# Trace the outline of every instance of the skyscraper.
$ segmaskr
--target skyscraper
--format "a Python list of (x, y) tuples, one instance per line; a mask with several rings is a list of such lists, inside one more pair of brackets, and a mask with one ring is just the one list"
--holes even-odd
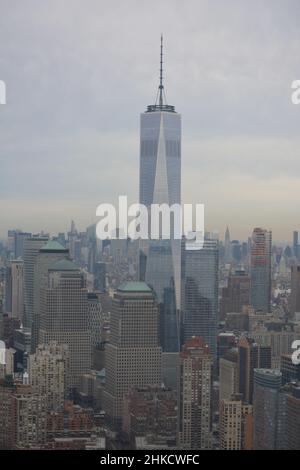
[(211, 443), (212, 405), (212, 371), (213, 359), (208, 346), (202, 338), (196, 337), (192, 337), (187, 340), (182, 349), (180, 356), (178, 398), (179, 415), (178, 418), (178, 444), (181, 448), (190, 449), (211, 449)]
[(243, 306), (250, 304), (250, 278), (245, 271), (237, 270), (234, 274), (230, 274), (228, 278), (228, 285), (222, 289), (222, 297), (220, 305), (220, 315), (222, 319), (225, 319), (227, 313), (241, 313)]
[(242, 336), (240, 339), (238, 347), (238, 374), (239, 392), (242, 396), (243, 401), (251, 404), (253, 399), (253, 386), (254, 368), (271, 368), (271, 346), (259, 346), (253, 339)]
[(13, 318), (17, 318), (22, 322), (23, 320), (24, 306), (24, 266), (22, 260), (13, 260), (11, 263), (12, 287), (12, 308), (11, 313)]
[(292, 384), (291, 391), (287, 398), (287, 411), (286, 409), (287, 417), (287, 448), (291, 450), (299, 450), (300, 446), (300, 381), (296, 384)]
[(47, 283), (43, 284), (41, 288), (40, 307), (40, 344), (46, 344), (51, 341), (55, 341), (60, 344), (67, 344), (69, 351), (69, 364), (70, 384), (71, 388), (78, 388), (81, 376), (91, 370), (91, 334), (89, 329), (88, 308), (88, 295), (83, 273), (79, 269), (74, 263), (67, 259), (62, 259), (53, 263), (48, 270), (48, 274)]
[(69, 355), (68, 348), (65, 344), (61, 345), (51, 341), (46, 345), (39, 345), (35, 353), (29, 356), (28, 366), (29, 380), (30, 383), (34, 392), (40, 396), (45, 394), (47, 405), (47, 410), (58, 412), (63, 410), (64, 402), (67, 395), (68, 389)]
[(291, 315), (295, 315), (296, 312), (300, 312), (300, 267), (299, 265), (295, 265), (291, 267)]
[(42, 246), (37, 254), (34, 267), (33, 299), (32, 335), (31, 338), (32, 343), (31, 352), (34, 353), (36, 348), (39, 343), (40, 315), (40, 299), (41, 287), (48, 283), (48, 269), (54, 262), (65, 258), (68, 253), (68, 249), (64, 248), (61, 244), (56, 241), (50, 240)]
[(244, 404), (241, 399), (241, 395), (233, 395), (227, 399), (222, 399), (220, 405), (220, 446), (222, 450), (251, 450), (252, 448), (253, 419), (252, 412), (252, 405)]
[(279, 392), (281, 385), (281, 371), (274, 369), (255, 369), (254, 374), (254, 399), (253, 403), (254, 419), (254, 450), (270, 450), (278, 448), (277, 437), (277, 431), (279, 422), (278, 417), (279, 397)]
[(236, 347), (226, 352), (225, 356), (220, 358), (219, 365), (219, 381), (220, 385), (219, 392), (219, 400), (226, 399), (230, 399), (230, 397), (238, 392), (238, 351)]
[(230, 238), (230, 234), (228, 226), (227, 226), (225, 234), (225, 242), (224, 247), (225, 251), (224, 255), (226, 264), (232, 260), (231, 245)]
[[(140, 157), (140, 181), (139, 185), (140, 203), (144, 205), (150, 209), (151, 204), (180, 204), (181, 200), (181, 116), (176, 112), (174, 107), (166, 103), (163, 81), (163, 46), (161, 37), (160, 81), (156, 103), (148, 106), (146, 111), (141, 116)], [(144, 241), (141, 246), (139, 273), (141, 280), (147, 282), (154, 290), (157, 296), (160, 324), (160, 342), (164, 352), (179, 352), (179, 320), (181, 285), (180, 287), (181, 271), (181, 241), (172, 237), (172, 226), (170, 239)]]
[(293, 234), (293, 254), (298, 260), (299, 256), (299, 252), (298, 237), (298, 231), (294, 231)]
[(104, 395), (104, 408), (111, 421), (115, 424), (120, 423), (122, 419), (124, 400), (124, 395), (131, 389), (144, 387), (148, 385), (160, 386), (161, 382), (161, 349), (158, 344), (157, 304), (153, 293), (149, 286), (143, 282), (126, 282), (119, 287), (114, 295), (113, 306), (111, 314), (111, 329), (110, 342), (106, 348), (106, 383)]
[(270, 312), (271, 304), (271, 254), (272, 236), (271, 232), (261, 228), (255, 228), (253, 231), (251, 243), (250, 271), (251, 281), (251, 304), (255, 310), (260, 310), (264, 312)]
[(47, 241), (49, 237), (33, 237), (24, 240), (24, 309), (24, 326), (30, 328), (32, 327), (33, 318), (34, 300), (34, 270), (36, 258), (38, 254), (40, 249)]
[(203, 249), (193, 249), (193, 243), (187, 243), (183, 255), (182, 265), (184, 271), (183, 276), (185, 285), (184, 292), (184, 340), (186, 341), (192, 336), (199, 336), (203, 338), (209, 346), (211, 353), (216, 356), (217, 350), (217, 324), (218, 302), (218, 240), (205, 239)]

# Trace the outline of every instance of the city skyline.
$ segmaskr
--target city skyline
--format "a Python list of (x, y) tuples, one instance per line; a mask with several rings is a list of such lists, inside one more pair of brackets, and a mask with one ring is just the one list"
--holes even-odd
[[(176, 9), (168, 10), (170, 2), (155, 2), (143, 7), (136, 1), (129, 2), (130, 8), (120, 5), (116, 8), (90, 1), (93, 12), (78, 2), (72, 2), (72, 10), (58, 2), (29, 3), (35, 9), (20, 6), (18, 10), (9, 9), (9, 3), (3, 0), (0, 27), (1, 78), (7, 84), (7, 104), (0, 107), (0, 123), (2, 184), (0, 190), (1, 238), (5, 237), (8, 229), (19, 227), (34, 232), (44, 229), (51, 232), (66, 231), (71, 219), (75, 219), (81, 230), (94, 222), (96, 206), (102, 202), (114, 203), (120, 194), (127, 194), (132, 201), (138, 201), (138, 114), (144, 104), (153, 101), (158, 72), (156, 44), (162, 31), (165, 36), (167, 101), (176, 103), (177, 110), (185, 116), (183, 138), (182, 202), (204, 203), (207, 230), (218, 230), (222, 239), (228, 224), (234, 238), (247, 239), (254, 227), (265, 227), (272, 230), (275, 241), (286, 242), (297, 228), (297, 204), (292, 204), (299, 185), (297, 151), (299, 147), (298, 124), (299, 108), (291, 103), (291, 82), (298, 78), (298, 50), (299, 32), (296, 17), (300, 7), (295, 0), (289, 1), (290, 9), (275, 1), (271, 10), (255, 1), (252, 8), (245, 8), (246, 3), (227, 2), (226, 7), (220, 2), (191, 2), (189, 9), (176, 2)], [(143, 34), (143, 28), (156, 18), (150, 34)], [(120, 174), (114, 170), (122, 164), (123, 170)]]

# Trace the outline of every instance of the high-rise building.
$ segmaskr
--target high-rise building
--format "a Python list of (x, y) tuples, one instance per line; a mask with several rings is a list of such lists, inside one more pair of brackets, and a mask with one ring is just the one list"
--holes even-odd
[(91, 332), (91, 344), (92, 348), (99, 347), (102, 339), (101, 330), (102, 322), (103, 320), (101, 310), (101, 304), (98, 295), (94, 292), (88, 292), (88, 314), (89, 328)]
[(211, 352), (216, 358), (217, 350), (217, 325), (218, 303), (218, 240), (205, 239), (203, 249), (193, 249), (193, 243), (186, 243), (182, 261), (184, 282), (184, 318), (183, 322), (184, 336), (185, 342), (192, 336), (199, 336), (205, 340), (209, 346)]
[(96, 291), (105, 292), (106, 290), (106, 263), (104, 262), (96, 262), (94, 265), (94, 288)]
[(281, 372), (275, 369), (255, 369), (254, 374), (254, 396), (253, 403), (254, 425), (254, 450), (271, 450), (279, 448), (280, 443), (277, 440), (278, 433), (277, 431), (279, 422), (278, 417), (278, 413), (281, 383), (282, 379)]
[(6, 266), (5, 271), (5, 280), (4, 301), (4, 312), (9, 316), (11, 316), (12, 306), (12, 271), (11, 264), (10, 264)]
[(107, 346), (105, 358), (106, 366), (106, 384), (104, 394), (104, 407), (108, 417), (116, 425), (122, 421), (124, 401), (124, 395), (131, 389), (144, 387), (148, 385), (153, 385), (157, 386), (161, 384), (161, 349), (158, 344), (158, 323), (157, 318), (158, 314), (155, 296), (149, 286), (143, 282), (126, 282), (119, 287), (115, 293), (111, 315), (111, 325), (110, 342)]
[(13, 318), (17, 318), (22, 322), (23, 320), (24, 306), (24, 269), (23, 271), (24, 266), (22, 260), (12, 260), (11, 263), (12, 292), (12, 305), (11, 314)]
[[(139, 185), (140, 203), (146, 206), (149, 210), (152, 204), (166, 204), (170, 206), (181, 203), (181, 116), (175, 110), (174, 106), (166, 104), (162, 72), (162, 39), (161, 42), (161, 58), (160, 81), (157, 102), (153, 105), (149, 105), (141, 117), (140, 156), (140, 181)], [(170, 239), (143, 240), (140, 247), (139, 277), (141, 281), (147, 282), (154, 290), (157, 296), (160, 324), (160, 343), (165, 353), (178, 353), (180, 348), (179, 315), (181, 304), (181, 241), (173, 236), (174, 228), (171, 223)]]
[(227, 226), (225, 234), (225, 241), (224, 246), (225, 250), (224, 254), (225, 262), (228, 263), (232, 260), (231, 245), (230, 238), (230, 234), (228, 226)]
[(163, 387), (150, 386), (140, 389), (136, 389), (129, 391), (124, 400), (123, 425), (123, 431), (132, 439), (137, 436), (145, 436), (151, 434), (157, 437), (164, 438), (168, 441), (172, 441), (176, 444), (177, 420), (177, 406), (176, 391)]
[(252, 438), (253, 424), (252, 405), (242, 404), (241, 395), (234, 395), (227, 399), (222, 399), (220, 403), (220, 448), (223, 450), (252, 450)]
[(270, 312), (271, 306), (271, 256), (272, 236), (271, 232), (261, 228), (255, 228), (253, 231), (251, 243), (250, 267), (251, 287), (251, 304), (255, 310), (260, 310), (263, 312)]
[(293, 254), (297, 260), (298, 258), (299, 260), (299, 253), (298, 236), (298, 231), (294, 231), (293, 234)]
[(12, 448), (17, 449), (21, 449), (40, 448), (45, 443), (46, 439), (47, 412), (45, 395), (39, 395), (33, 392), (30, 385), (22, 385), (17, 387), (16, 391), (12, 396), (12, 425), (11, 429), (12, 439)]
[(287, 448), (290, 450), (300, 450), (300, 381), (298, 383), (292, 386), (292, 392), (288, 395), (287, 399), (286, 420), (286, 426), (287, 434), (286, 438), (287, 442)]
[(186, 449), (210, 449), (212, 444), (211, 438), (212, 414), (212, 377), (213, 357), (210, 352), (209, 347), (203, 339), (198, 337), (193, 337), (188, 339), (183, 346), (180, 354), (178, 398), (179, 415), (178, 418), (178, 447)]
[(12, 423), (12, 395), (15, 390), (15, 384), (13, 380), (13, 376), (11, 375), (0, 379), (0, 449), (12, 449), (12, 437), (11, 433)]
[(295, 313), (300, 312), (300, 265), (295, 265), (291, 267), (291, 314), (295, 316)]
[(12, 376), (7, 376), (2, 380), (0, 380), (0, 448), (5, 449), (23, 449), (38, 448), (46, 441), (46, 400), (44, 395), (38, 395), (33, 392), (30, 385), (15, 382)]
[(243, 306), (250, 305), (250, 278), (245, 271), (238, 270), (233, 274), (229, 275), (228, 281), (228, 285), (222, 289), (222, 296), (220, 304), (220, 315), (222, 319), (225, 319), (227, 313), (241, 313), (243, 309)]
[(78, 389), (81, 376), (91, 370), (91, 334), (89, 329), (88, 310), (88, 295), (84, 275), (74, 263), (67, 259), (61, 259), (56, 261), (49, 267), (47, 283), (41, 287), (40, 308), (40, 344), (46, 344), (51, 341), (55, 341), (60, 344), (66, 344), (69, 349), (69, 370), (70, 386)]
[(13, 260), (6, 266), (5, 273), (5, 313), (11, 318), (16, 318), (21, 321), (23, 320), (24, 304), (23, 288), (24, 284), (23, 269), (23, 260)]
[(33, 307), (32, 330), (32, 335), (31, 339), (32, 343), (31, 352), (34, 353), (39, 342), (40, 318), (40, 303), (41, 287), (46, 285), (48, 281), (48, 270), (51, 264), (58, 260), (63, 259), (68, 255), (68, 249), (64, 248), (61, 244), (56, 241), (50, 240), (42, 246), (37, 254), (34, 267)]
[(34, 311), (34, 271), (36, 259), (40, 249), (48, 240), (48, 237), (32, 237), (24, 239), (24, 326), (29, 328), (33, 327), (32, 326)]
[(231, 396), (238, 393), (238, 352), (237, 348), (233, 348), (226, 353), (224, 357), (220, 358), (219, 365), (219, 381), (220, 385), (219, 392), (219, 400), (226, 399), (230, 399)]
[(24, 240), (31, 237), (31, 233), (23, 232), (17, 230), (14, 234), (14, 257), (15, 259), (19, 259), (19, 258), (23, 259), (24, 255)]
[(47, 410), (58, 412), (63, 410), (64, 405), (64, 401), (67, 395), (69, 382), (68, 380), (69, 362), (69, 358), (68, 347), (64, 344), (60, 345), (55, 342), (50, 342), (50, 344), (38, 346), (35, 353), (30, 355), (28, 363), (29, 382), (31, 385), (34, 392), (40, 396), (45, 394), (47, 403)]
[(280, 368), (282, 375), (282, 382), (283, 384), (287, 384), (291, 382), (300, 382), (300, 364), (295, 364), (292, 359), (292, 355), (290, 354), (282, 354), (281, 357), (281, 361)]
[(271, 368), (271, 346), (259, 346), (253, 339), (242, 336), (240, 339), (238, 347), (238, 376), (239, 392), (242, 396), (242, 400), (252, 405), (253, 395), (253, 386), (254, 368)]

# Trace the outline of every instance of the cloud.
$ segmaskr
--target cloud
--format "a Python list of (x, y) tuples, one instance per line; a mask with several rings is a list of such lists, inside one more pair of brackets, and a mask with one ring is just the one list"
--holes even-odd
[(129, 0), (125, 2), (36, 0), (18, 3), (18, 8), (11, 8), (11, 1), (1, 0), (0, 35), (0, 78), (7, 83), (7, 105), (0, 107), (0, 196), (1, 236), (5, 236), (7, 229), (21, 225), (26, 231), (41, 228), (41, 222), (50, 231), (65, 230), (73, 217), (82, 228), (89, 223), (99, 202), (115, 200), (119, 194), (127, 194), (134, 200), (138, 195), (139, 114), (155, 99), (158, 74), (159, 35), (163, 31), (165, 39), (165, 80), (167, 99), (183, 115), (183, 199), (205, 201), (208, 224), (222, 231), (229, 222), (236, 237), (246, 237), (254, 225), (267, 225), (275, 230), (274, 238), (287, 239), (292, 229), (297, 228), (299, 168), (299, 107), (291, 104), (291, 82), (299, 77), (299, 46), (300, 34), (298, 23), (300, 4), (297, 0), (268, 2), (239, 0), (182, 2), (175, 0), (144, 2)]

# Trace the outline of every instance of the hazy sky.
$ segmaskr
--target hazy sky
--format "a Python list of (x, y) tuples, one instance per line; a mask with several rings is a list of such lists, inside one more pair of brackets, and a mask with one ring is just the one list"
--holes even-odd
[(300, 0), (201, 0), (114, 0), (110, 1), (94, 0), (0, 0), (0, 78), (7, 84), (7, 106), (0, 105), (0, 236), (5, 236), (7, 229), (18, 227), (28, 231), (47, 230), (51, 232), (67, 230), (72, 218), (82, 230), (95, 219), (96, 206), (102, 202), (115, 202), (119, 194), (127, 194), (133, 202), (138, 196), (139, 138), (139, 114), (155, 100), (158, 81), (160, 32), (165, 36), (165, 84), (167, 99), (182, 114), (183, 124), (182, 152), (182, 189), (184, 202), (205, 203), (206, 229), (218, 229), (222, 235), (228, 223), (233, 238), (246, 238), (254, 226), (271, 227), (275, 241), (291, 239), (291, 231), (300, 227), (300, 107), (291, 103), (291, 82), (300, 78)]

